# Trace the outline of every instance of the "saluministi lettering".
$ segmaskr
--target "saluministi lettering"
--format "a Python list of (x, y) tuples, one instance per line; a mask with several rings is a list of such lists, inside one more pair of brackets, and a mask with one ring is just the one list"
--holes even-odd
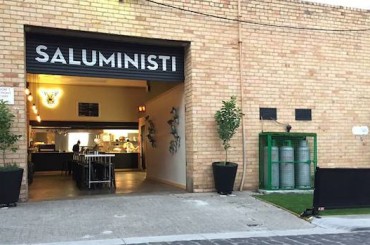
[[(37, 62), (44, 63), (74, 65), (79, 66), (83, 65), (91, 67), (93, 66), (129, 69), (136, 69), (156, 71), (159, 70), (165, 72), (176, 72), (176, 56), (146, 54), (135, 53), (130, 55), (122, 52), (114, 52), (108, 55), (98, 50), (94, 50), (69, 48), (61, 49), (59, 46), (55, 49), (48, 49), (48, 47), (44, 45), (38, 45), (36, 48), (37, 55), (35, 59)], [(76, 58), (80, 56), (80, 59)]]

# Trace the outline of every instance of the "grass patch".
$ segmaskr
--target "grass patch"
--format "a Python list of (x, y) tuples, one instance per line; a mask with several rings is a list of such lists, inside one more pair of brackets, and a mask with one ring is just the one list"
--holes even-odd
[[(273, 194), (258, 195), (254, 195), (255, 198), (271, 203), (284, 209), (286, 209), (298, 215), (299, 215), (308, 208), (312, 208), (313, 204), (313, 194), (291, 193), (282, 194), (280, 193), (271, 193)], [(325, 215), (343, 215), (366, 214), (370, 214), (370, 208), (353, 208), (349, 209), (335, 209), (320, 211), (320, 215), (324, 216)]]
[(283, 194), (277, 193), (273, 193), (271, 194), (259, 195), (255, 195), (254, 197), (261, 200), (268, 202), (288, 210), (298, 215), (308, 208), (311, 208), (313, 203), (313, 195), (311, 194), (301, 194), (291, 193)]
[(334, 209), (322, 211), (320, 211), (320, 215), (348, 215), (365, 214), (370, 214), (370, 208), (353, 208), (351, 209)]

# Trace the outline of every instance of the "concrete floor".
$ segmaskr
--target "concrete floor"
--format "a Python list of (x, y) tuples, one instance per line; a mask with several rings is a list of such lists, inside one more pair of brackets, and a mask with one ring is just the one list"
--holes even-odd
[(223, 242), (213, 243), (206, 240), (218, 238), (233, 238), (243, 236), (258, 236), (310, 234), (327, 232), (327, 229), (320, 229), (290, 213), (256, 199), (248, 192), (240, 192), (234, 191), (235, 196), (221, 196), (215, 193), (202, 193), (125, 195), (107, 196), (97, 195), (87, 198), (63, 200), (20, 203), (16, 208), (6, 208), (0, 209), (0, 244), (35, 244), (63, 245), (62, 241), (66, 245), (111, 245), (153, 242), (187, 240), (202, 240), (204, 245), (227, 244)]
[(186, 193), (186, 191), (182, 189), (155, 181), (146, 179), (146, 173), (142, 171), (116, 171), (116, 190), (110, 190), (109, 188), (91, 189), (79, 189), (72, 178), (73, 176), (63, 175), (58, 171), (51, 171), (47, 172), (35, 172), (33, 183), (29, 187), (29, 201), (59, 200), (68, 199), (72, 199), (91, 196), (102, 195), (116, 195), (139, 194), (168, 193)]

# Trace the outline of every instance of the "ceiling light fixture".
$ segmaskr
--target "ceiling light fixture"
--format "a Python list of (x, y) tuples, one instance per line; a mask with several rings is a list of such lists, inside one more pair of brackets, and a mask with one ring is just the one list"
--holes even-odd
[(146, 109), (145, 105), (142, 105), (138, 107), (138, 111), (141, 112), (145, 112), (146, 110)]

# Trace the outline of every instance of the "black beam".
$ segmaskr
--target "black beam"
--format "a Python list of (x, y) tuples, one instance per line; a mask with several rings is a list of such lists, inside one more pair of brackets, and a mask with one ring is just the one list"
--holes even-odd
[(138, 129), (138, 123), (136, 122), (99, 122), (77, 121), (42, 121), (40, 122), (32, 120), (28, 123), (34, 128), (59, 128), (80, 129)]

